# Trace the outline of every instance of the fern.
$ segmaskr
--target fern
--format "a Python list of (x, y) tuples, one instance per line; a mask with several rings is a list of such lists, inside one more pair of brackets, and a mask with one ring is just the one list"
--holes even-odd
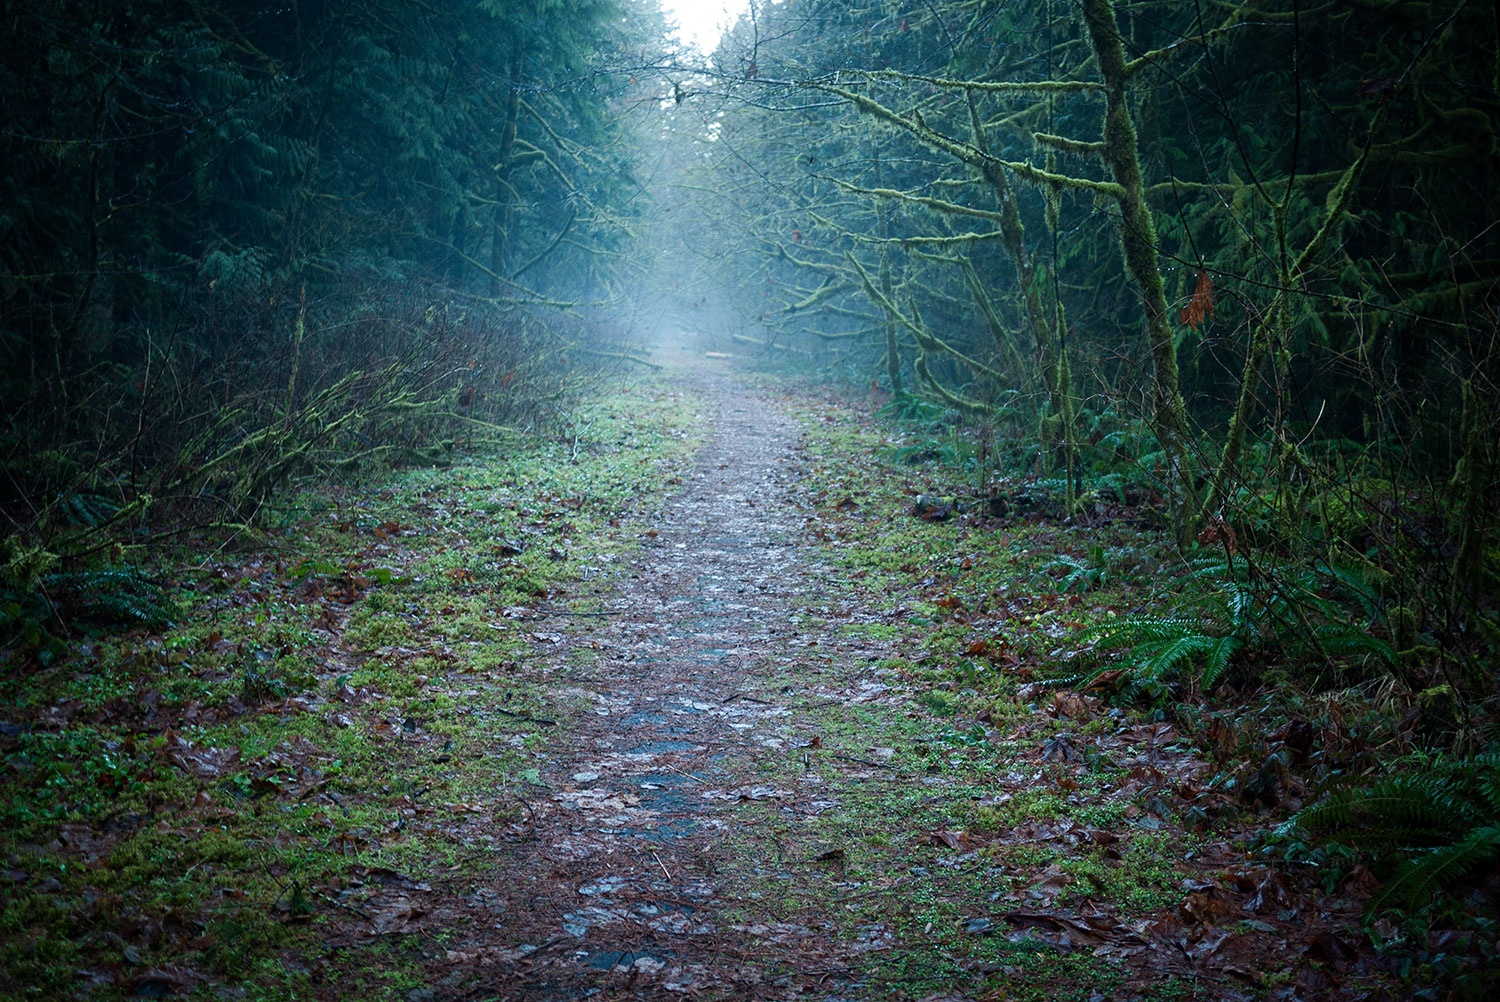
[(1221, 638), (1205, 652), (1204, 665), (1200, 681), (1201, 689), (1211, 690), (1227, 671), (1232, 657), (1243, 645), (1242, 639), (1234, 635), (1228, 635)]
[(1205, 633), (1194, 632), (1136, 646), (1131, 654), (1138, 659), (1140, 671), (1148, 678), (1161, 679), (1175, 672), (1178, 668), (1191, 665), (1215, 645), (1215, 638)]
[(1329, 841), (1364, 850), (1374, 864), (1393, 868), (1392, 876), (1368, 904), (1367, 918), (1397, 903), (1414, 910), (1430, 902), (1437, 893), (1481, 867), (1500, 860), (1500, 829), (1495, 820), (1500, 801), (1500, 754), (1491, 752), (1462, 759), (1408, 760), (1407, 766), (1416, 770), (1365, 786), (1340, 789), (1302, 810), (1276, 829), (1276, 838), (1319, 834)]
[(1353, 658), (1372, 657), (1387, 664), (1395, 663), (1395, 652), (1390, 644), (1371, 634), (1367, 630), (1346, 622), (1338, 622), (1315, 627), (1314, 632), (1318, 646), (1329, 655)]
[(897, 396), (882, 408), (880, 412), (882, 416), (902, 421), (922, 423), (935, 423), (941, 421), (945, 413), (944, 408), (915, 396), (907, 394), (902, 394)]
[(120, 513), (121, 507), (108, 499), (96, 494), (88, 493), (77, 493), (69, 496), (62, 501), (60, 507), (61, 520), (66, 524), (76, 527), (96, 528), (108, 523)]
[(1305, 808), (1280, 827), (1288, 833), (1298, 827), (1337, 833), (1347, 841), (1400, 843), (1409, 831), (1441, 832), (1449, 828), (1456, 811), (1463, 812), (1455, 800), (1451, 783), (1443, 776), (1407, 775), (1392, 778), (1366, 788), (1339, 791), (1320, 803)]
[(1464, 838), (1452, 844), (1435, 849), (1403, 862), (1393, 876), (1371, 900), (1368, 907), (1370, 913), (1379, 913), (1399, 897), (1407, 909), (1416, 909), (1431, 899), (1439, 890), (1456, 882), (1481, 866), (1500, 859), (1500, 827), (1492, 824), (1475, 829)]
[(180, 613), (161, 587), (131, 568), (110, 567), (75, 571), (55, 572), (43, 576), (42, 584), (60, 611), (67, 610), (72, 617), (105, 625), (139, 626), (155, 630), (165, 629)]
[[(1210, 688), (1223, 677), (1235, 652), (1243, 646), (1243, 639), (1234, 634), (1215, 635), (1209, 622), (1191, 617), (1160, 617), (1141, 614), (1124, 617), (1085, 631), (1081, 638), (1103, 649), (1127, 647), (1134, 667), (1132, 675), (1136, 682), (1168, 682), (1181, 675), (1190, 675), (1193, 666), (1201, 662), (1203, 666), (1195, 680), (1202, 688)], [(1103, 673), (1101, 669), (1090, 676), (1090, 681)]]

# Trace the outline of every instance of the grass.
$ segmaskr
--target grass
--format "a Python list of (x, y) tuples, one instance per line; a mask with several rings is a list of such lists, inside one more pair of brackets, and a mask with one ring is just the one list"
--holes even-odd
[[(1127, 777), (1108, 750), (1123, 721), (1102, 713), (1081, 721), (1048, 714), (1051, 691), (1020, 693), (1029, 682), (1065, 671), (1073, 637), (1092, 623), (1167, 586), (1151, 562), (1159, 537), (1127, 525), (1102, 526), (1088, 534), (1053, 521), (1021, 519), (990, 527), (967, 519), (927, 523), (907, 514), (916, 493), (947, 496), (963, 488), (935, 461), (912, 465), (892, 425), (854, 418), (838, 404), (809, 403), (801, 414), (807, 434), (801, 479), (809, 530), (835, 574), (827, 586), (874, 615), (837, 625), (839, 635), (870, 647), (863, 666), (847, 656), (820, 670), (838, 677), (878, 678), (894, 687), (882, 701), (821, 706), (815, 690), (822, 673), (788, 666), (791, 689), (813, 693), (785, 752), (761, 763), (766, 783), (790, 787), (811, 771), (837, 807), (794, 820), (769, 804), (746, 804), (724, 847), (726, 866), (759, 870), (740, 896), (744, 913), (825, 927), (827, 934), (854, 944), (884, 928), (896, 945), (872, 953), (855, 978), (864, 990), (918, 997), (944, 991), (1011, 999), (1089, 999), (1122, 984), (1128, 972), (1118, 964), (1011, 934), (1003, 917), (1009, 910), (1101, 904), (1128, 918), (1163, 914), (1182, 900), (1183, 849), (1206, 838), (1137, 827), (1149, 797), (1116, 793)], [(1111, 835), (1099, 845), (1054, 836), (1070, 826)], [(1077, 750), (1074, 757), (1035, 764), (1049, 743)], [(1162, 997), (1193, 997), (1191, 985), (1165, 985)], [(1038, 902), (1031, 894), (1043, 881), (1057, 885)]]
[[(589, 600), (636, 544), (644, 518), (699, 442), (697, 402), (689, 395), (635, 386), (594, 402), (572, 419), (579, 433), (521, 441), (504, 453), (469, 456), (449, 468), (402, 470), (378, 484), (313, 490), (289, 500), (261, 550), (240, 550), (209, 539), (168, 559), (182, 618), (168, 633), (81, 636), (53, 666), (12, 663), (0, 679), (0, 694), (21, 729), (4, 747), (10, 779), (0, 797), (0, 854), (12, 879), (0, 907), (0, 995), (54, 998), (54, 985), (81, 985), (78, 994), (104, 998), (131, 995), (133, 974), (164, 962), (247, 987), (247, 998), (295, 998), (312, 994), (315, 970), (338, 970), (340, 928), (358, 922), (363, 874), (377, 869), (454, 881), (479, 879), (491, 848), (487, 840), (522, 808), (505, 792), (525, 787), (555, 730), (523, 718), (544, 716), (564, 727), (579, 708), (514, 679), (513, 669), (534, 647), (507, 607)], [(349, 990), (374, 997), (399, 997), (420, 983), (421, 959), (411, 944), (382, 942), (376, 963), (362, 956)]]

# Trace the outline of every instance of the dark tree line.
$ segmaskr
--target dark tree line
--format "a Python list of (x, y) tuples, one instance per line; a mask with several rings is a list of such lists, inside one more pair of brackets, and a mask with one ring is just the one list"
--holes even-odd
[(598, 0), (488, 0), (431, 4), (303, 0), (283, 4), (61, 1), (4, 5), (6, 52), (0, 76), (0, 338), (5, 419), (0, 426), (10, 585), (25, 587), (70, 548), (53, 533), (117, 522), (170, 499), (234, 521), (245, 517), (291, 474), (406, 456), (436, 458), (456, 439), (490, 434), (558, 383), (541, 375), (560, 353), (605, 343), (586, 306), (614, 296), (626, 270), (640, 187), (629, 119), (640, 85), (623, 70), (663, 34), (654, 5)]
[(1488, 429), (1495, 409), (1500, 272), (1497, 21), (1492, 7), (1464, 2), (1257, 3), (845, 3), (754, 3), (695, 85), (712, 116), (703, 175), (734, 180), (698, 200), (703, 227), (724, 234), (722, 245), (696, 258), (716, 288), (732, 290), (730, 315), (752, 318), (734, 331), (750, 343), (875, 375), (905, 409), (932, 407), (1014, 445), (1004, 465), (1054, 482), (1065, 507), (1153, 495), (1180, 541), (1310, 561), (1380, 597), (1372, 628), (1409, 647), (1415, 634), (1480, 637), (1493, 629), (1496, 446)]
[[(676, 165), (686, 203), (667, 233), (686, 274), (677, 279), (685, 314), (714, 316), (737, 347), (870, 383), (926, 442), (892, 457), (946, 456), (952, 485), (1003, 512), (1008, 498), (1090, 526), (1120, 519), (1160, 526), (1173, 562), (1149, 599), (1074, 632), (1082, 659), (1039, 666), (1048, 683), (1110, 692), (1181, 724), (1212, 748), (1219, 720), (1318, 718), (1332, 731), (1389, 728), (1379, 751), (1333, 765), (1315, 797), (1262, 846), (1290, 863), (1362, 860), (1393, 876), (1365, 917), (1397, 904), (1415, 916), (1438, 887), (1461, 889), (1500, 859), (1500, 831), (1492, 824), (1500, 635), (1500, 446), (1494, 433), (1500, 396), (1500, 18), (1493, 4), (1391, 0), (1220, 2), (1213, 0), (943, 0), (755, 2), (704, 68), (677, 85), (694, 97), (675, 126), (694, 151)], [(1066, 565), (1081, 573), (1109, 573), (1104, 550)]]

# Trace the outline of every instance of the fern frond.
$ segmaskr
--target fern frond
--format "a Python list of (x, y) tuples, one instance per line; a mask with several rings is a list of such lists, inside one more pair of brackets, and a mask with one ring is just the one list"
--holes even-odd
[(1365, 788), (1347, 789), (1336, 792), (1324, 800), (1301, 810), (1279, 829), (1288, 832), (1298, 827), (1332, 834), (1345, 840), (1402, 843), (1407, 831), (1425, 834), (1426, 843), (1443, 840), (1473, 817), (1474, 811), (1457, 792), (1448, 777), (1439, 774), (1398, 776)]
[(1376, 914), (1389, 902), (1401, 897), (1407, 909), (1414, 909), (1427, 902), (1440, 889), (1461, 879), (1479, 867), (1500, 858), (1500, 826), (1488, 825), (1476, 829), (1459, 841), (1427, 852), (1402, 864), (1395, 874), (1369, 902), (1367, 914)]
[(1328, 655), (1349, 657), (1372, 656), (1387, 664), (1395, 663), (1395, 652), (1390, 644), (1352, 623), (1334, 623), (1317, 627), (1314, 632), (1320, 646)]
[(1370, 581), (1369, 575), (1361, 568), (1339, 565), (1327, 565), (1326, 569), (1329, 575), (1342, 585), (1344, 591), (1356, 600), (1367, 619), (1374, 619), (1378, 611), (1378, 596)]
[(1138, 645), (1145, 642), (1168, 640), (1201, 632), (1202, 622), (1191, 617), (1166, 617), (1139, 614), (1122, 617), (1084, 630), (1080, 635), (1081, 640), (1106, 648)]
[(117, 567), (108, 567), (71, 571), (58, 571), (43, 576), (42, 585), (76, 616), (104, 623), (146, 627), (155, 630), (165, 629), (181, 613), (162, 588), (133, 569)]
[(1232, 657), (1243, 645), (1243, 639), (1235, 635), (1228, 635), (1219, 639), (1206, 653), (1205, 663), (1199, 686), (1205, 691), (1211, 690), (1226, 671)]
[(1500, 754), (1489, 753), (1476, 756), (1472, 760), (1482, 772), (1475, 779), (1476, 790), (1491, 812), (1493, 816), (1500, 816)]
[(1208, 652), (1215, 644), (1215, 639), (1199, 632), (1169, 638), (1159, 642), (1139, 645), (1133, 653), (1142, 657), (1140, 668), (1148, 677), (1161, 678), (1193, 659)]

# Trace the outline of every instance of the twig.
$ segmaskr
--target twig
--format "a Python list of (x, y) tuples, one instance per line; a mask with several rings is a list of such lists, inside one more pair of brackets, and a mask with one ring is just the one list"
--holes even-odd
[(742, 699), (746, 701), (757, 703), (763, 705), (771, 705), (769, 701), (763, 700), (740, 692), (736, 692), (721, 701), (721, 705), (726, 705), (731, 702)]
[(705, 781), (691, 773), (685, 772), (666, 763), (662, 763), (663, 767), (669, 771), (690, 779), (702, 785), (708, 785)]
[(523, 798), (517, 797), (516, 799), (525, 807), (528, 813), (532, 827), (535, 828), (537, 823), (536, 813), (529, 801)]
[(314, 894), (328, 903), (335, 906), (343, 909), (365, 920), (372, 920), (372, 916), (364, 911), (358, 908), (336, 899), (321, 891), (314, 891)]

